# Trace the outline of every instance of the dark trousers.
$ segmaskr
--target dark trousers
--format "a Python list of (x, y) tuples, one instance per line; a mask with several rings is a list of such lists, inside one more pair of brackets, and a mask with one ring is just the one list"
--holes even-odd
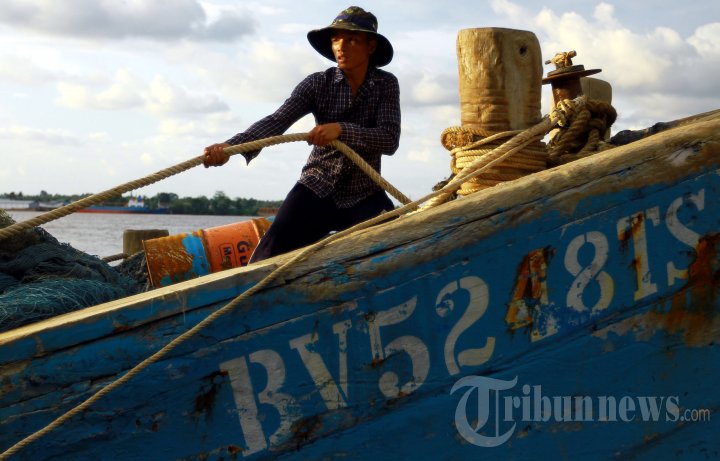
[(280, 207), (271, 226), (260, 241), (251, 258), (250, 262), (256, 262), (276, 255), (285, 253), (318, 241), (332, 231), (340, 231), (390, 210), (394, 208), (393, 204), (384, 191), (379, 191), (350, 208), (340, 208), (335, 205), (331, 197), (320, 198), (311, 190), (298, 182), (290, 191)]

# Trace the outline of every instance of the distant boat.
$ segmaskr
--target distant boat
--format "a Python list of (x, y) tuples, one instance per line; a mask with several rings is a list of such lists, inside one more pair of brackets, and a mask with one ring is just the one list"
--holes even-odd
[(153, 209), (146, 207), (143, 196), (138, 196), (136, 197), (130, 197), (126, 205), (94, 205), (77, 211), (83, 213), (123, 213), (156, 214), (166, 214), (170, 212), (169, 208), (165, 207)]
[(50, 211), (60, 207), (68, 203), (59, 201), (46, 202), (25, 200), (2, 199), (0, 202), (0, 208), (10, 211)]
[(27, 206), (28, 209), (34, 211), (50, 211), (63, 206), (66, 202), (55, 201), (53, 202), (49, 202), (31, 201)]
[(32, 202), (28, 200), (19, 200), (4, 198), (0, 198), (0, 208), (9, 211), (26, 211), (30, 210), (29, 206)]

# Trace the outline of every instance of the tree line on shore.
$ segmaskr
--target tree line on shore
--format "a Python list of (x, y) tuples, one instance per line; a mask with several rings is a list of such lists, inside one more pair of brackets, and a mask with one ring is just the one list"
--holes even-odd
[[(174, 193), (164, 192), (151, 196), (142, 196), (145, 207), (152, 209), (167, 209), (174, 214), (217, 215), (257, 216), (260, 209), (276, 209), (283, 201), (275, 201), (259, 200), (252, 198), (230, 198), (223, 191), (218, 191), (210, 198), (204, 196), (192, 197), (180, 197)], [(0, 198), (10, 200), (35, 201), (45, 203), (71, 203), (92, 194), (65, 195), (61, 194), (51, 194), (43, 190), (39, 195), (26, 195), (21, 192), (12, 192), (0, 194)], [(122, 206), (126, 205), (130, 196), (119, 196), (106, 201), (102, 205), (111, 205)]]

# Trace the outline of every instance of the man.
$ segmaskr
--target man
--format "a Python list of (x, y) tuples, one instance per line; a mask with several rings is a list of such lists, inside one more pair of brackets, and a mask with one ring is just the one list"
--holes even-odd
[[(284, 133), (295, 122), (310, 112), (315, 116), (316, 126), (309, 132), (308, 143), (314, 146), (297, 184), (292, 188), (278, 211), (274, 221), (254, 252), (251, 263), (313, 243), (333, 231), (343, 230), (393, 208), (392, 203), (383, 190), (346, 157), (327, 144), (335, 140), (345, 142), (379, 172), (382, 154), (391, 155), (398, 149), (400, 126), (399, 86), (395, 76), (377, 68), (391, 62), (394, 49), (385, 37), (377, 33), (377, 18), (372, 14), (354, 6), (342, 11), (328, 27), (311, 31), (307, 35), (310, 44), (322, 55), (336, 62), (338, 66), (312, 74), (303, 80), (275, 113), (258, 121), (245, 131), (234, 136), (224, 143), (205, 147), (205, 167), (223, 165), (229, 158), (223, 149), (229, 146)], [(243, 154), (248, 163), (260, 153), (256, 151)]]

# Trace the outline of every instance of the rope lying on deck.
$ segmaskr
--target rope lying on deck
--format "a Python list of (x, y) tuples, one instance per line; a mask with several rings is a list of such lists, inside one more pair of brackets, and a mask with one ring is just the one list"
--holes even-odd
[(21, 440), (0, 455), (0, 461), (6, 459), (54, 430), (70, 419), (87, 409), (94, 403), (132, 379), (146, 368), (162, 359), (179, 346), (224, 315), (289, 271), (295, 264), (320, 249), (355, 232), (368, 228), (392, 218), (403, 215), (416, 209), (421, 204), (432, 200), (439, 204), (460, 187), (463, 182), (479, 175), (496, 163), (506, 159), (539, 136), (543, 136), (557, 125), (564, 126), (571, 117), (585, 105), (585, 98), (581, 97), (571, 101), (564, 101), (539, 123), (499, 146), (486, 156), (472, 163), (479, 168), (473, 171), (468, 167), (441, 189), (409, 203), (345, 230), (331, 235), (316, 243), (298, 251), (295, 255), (256, 284), (221, 308), (206, 317), (193, 327), (178, 336), (156, 352), (131, 369), (123, 376), (105, 386), (80, 404), (59, 417), (42, 429)]

